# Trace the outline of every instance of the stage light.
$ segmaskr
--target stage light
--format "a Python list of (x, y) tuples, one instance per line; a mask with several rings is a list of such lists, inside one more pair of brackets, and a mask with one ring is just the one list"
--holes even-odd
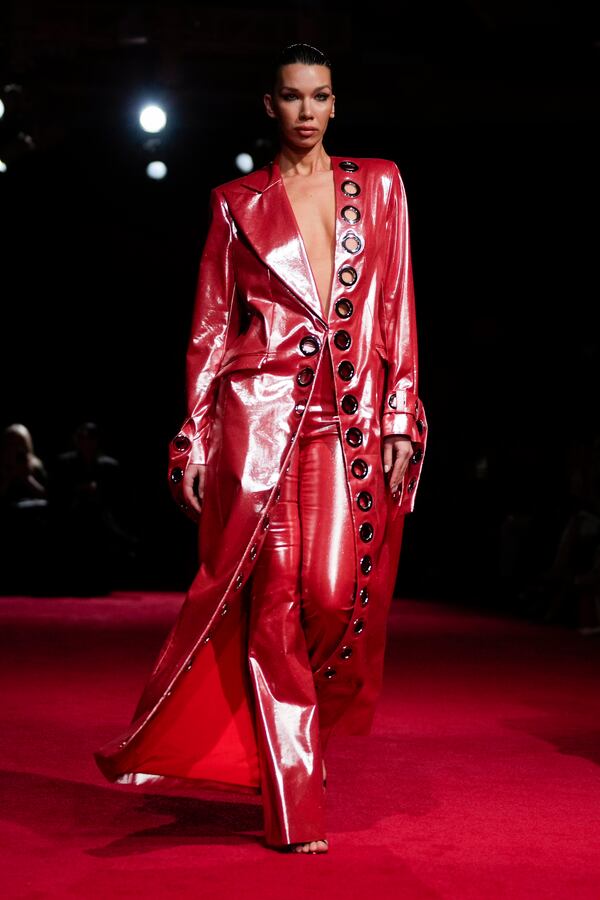
[(4, 116), (5, 108), (5, 106), (2, 100), (0, 98), (0, 119)]
[(235, 162), (237, 167), (241, 172), (246, 173), (251, 172), (254, 166), (254, 162), (251, 155), (247, 153), (239, 153), (235, 158)]
[(147, 176), (155, 180), (160, 180), (166, 177), (167, 173), (167, 168), (164, 162), (159, 160), (156, 160), (149, 163), (146, 168), (146, 172)]
[(0, 173), (3, 173), (7, 171), (7, 166), (4, 160), (0, 159)]
[(139, 117), (139, 122), (143, 130), (149, 133), (156, 133), (160, 131), (165, 127), (167, 118), (165, 111), (160, 107), (156, 105), (148, 105), (141, 110)]

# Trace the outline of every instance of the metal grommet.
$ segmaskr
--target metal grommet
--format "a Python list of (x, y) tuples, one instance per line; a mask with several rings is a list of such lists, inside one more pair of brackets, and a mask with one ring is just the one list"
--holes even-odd
[(363, 522), (359, 528), (359, 536), (363, 542), (369, 542), (373, 539), (374, 531), (373, 525), (369, 522)]
[(356, 269), (352, 266), (344, 264), (338, 272), (338, 278), (343, 285), (347, 287), (354, 285), (356, 283), (358, 276)]
[(330, 666), (325, 669), (324, 673), (323, 673), (326, 678), (331, 678), (336, 675), (336, 669)]
[(349, 318), (352, 314), (353, 310), (353, 304), (349, 299), (345, 298), (341, 298), (336, 302), (335, 307), (336, 314), (341, 318), (345, 319)]
[(172, 695), (172, 689), (168, 689), (165, 693), (166, 698), (167, 697)]
[(407, 492), (410, 493), (414, 490), (416, 483), (416, 478), (412, 478), (409, 482), (407, 486)]
[(358, 408), (358, 401), (356, 397), (352, 394), (346, 394), (343, 398), (341, 402), (342, 409), (348, 414), (352, 414), (356, 412)]
[(179, 452), (183, 452), (187, 450), (191, 443), (190, 439), (184, 434), (180, 433), (174, 437), (172, 441), (173, 445)]
[(361, 559), (360, 563), (360, 567), (363, 574), (369, 574), (372, 569), (372, 560), (370, 556), (366, 555)]
[(357, 447), (361, 445), (363, 440), (363, 436), (362, 432), (358, 427), (352, 427), (347, 430), (345, 434), (346, 440), (349, 445), (353, 447)]
[(341, 658), (346, 659), (350, 658), (352, 656), (353, 650), (351, 646), (350, 645), (346, 645), (341, 648), (340, 654)]
[(305, 408), (305, 404), (303, 403), (296, 403), (294, 409), (294, 411), (297, 416), (301, 416), (303, 413)]
[(277, 489), (275, 496), (275, 500), (277, 503), (280, 499), (281, 495), (281, 486), (278, 486)]
[(119, 746), (122, 748), (126, 746), (127, 742), (128, 741), (124, 740), (120, 742)]
[(339, 162), (339, 167), (346, 172), (354, 172), (358, 170), (360, 166), (356, 162), (348, 160), (343, 161)]
[(229, 609), (227, 603), (224, 603), (220, 611), (221, 616), (222, 616), (226, 615)]
[(358, 507), (363, 511), (368, 511), (372, 507), (373, 503), (373, 499), (372, 495), (369, 491), (363, 490), (357, 494), (356, 500)]
[(209, 634), (208, 634), (204, 637), (203, 642), (203, 643), (207, 643), (211, 639), (211, 635)]
[(309, 385), (312, 381), (314, 377), (314, 370), (310, 367), (305, 367), (298, 373), (297, 378), (297, 382), (300, 386), (304, 387)]
[(353, 254), (359, 252), (362, 247), (362, 242), (359, 236), (352, 232), (350, 232), (344, 236), (341, 242), (343, 249), (347, 252)]
[(299, 346), (301, 352), (306, 356), (312, 356), (319, 352), (320, 346), (320, 342), (316, 336), (312, 335), (307, 335), (301, 339)]
[(369, 601), (368, 589), (365, 587), (361, 589), (360, 594), (360, 602), (362, 606), (366, 606)]
[(353, 461), (351, 465), (351, 471), (354, 477), (361, 479), (367, 476), (368, 470), (368, 465), (363, 459), (359, 458)]
[(172, 482), (176, 484), (182, 480), (184, 472), (182, 468), (177, 467), (172, 469), (170, 476)]
[(262, 528), (263, 530), (267, 530), (269, 526), (270, 522), (269, 521), (269, 517), (268, 515), (264, 517), (262, 524)]
[(388, 404), (390, 408), (395, 409), (397, 408), (397, 400), (396, 393), (394, 392), (389, 395), (388, 400)]
[(352, 340), (350, 334), (345, 330), (338, 330), (334, 336), (334, 343), (337, 348), (341, 350), (347, 350), (351, 346)]
[(341, 213), (342, 218), (347, 222), (351, 224), (356, 224), (360, 220), (361, 216), (360, 211), (356, 207), (351, 205), (347, 205), (342, 208)]
[(239, 573), (237, 577), (235, 583), (234, 588), (237, 592), (242, 586), (244, 582), (244, 577), (243, 573)]
[(354, 621), (353, 626), (354, 633), (357, 634), (361, 633), (364, 629), (365, 623), (364, 619), (359, 618)]
[(347, 196), (351, 197), (355, 197), (359, 195), (361, 191), (361, 189), (358, 183), (352, 180), (348, 179), (341, 183), (341, 189), (343, 193)]
[(422, 420), (418, 419), (416, 423), (417, 428), (420, 434), (423, 432), (424, 424)]
[(250, 551), (250, 560), (254, 560), (257, 554), (257, 544), (253, 545)]
[(411, 458), (411, 463), (416, 464), (422, 459), (423, 453), (422, 449), (418, 448), (413, 454)]
[(193, 659), (189, 660), (185, 667), (186, 670), (188, 671), (192, 668), (193, 664)]
[(354, 367), (352, 363), (348, 360), (343, 360), (338, 366), (337, 370), (340, 378), (344, 381), (347, 382), (351, 380), (354, 374)]

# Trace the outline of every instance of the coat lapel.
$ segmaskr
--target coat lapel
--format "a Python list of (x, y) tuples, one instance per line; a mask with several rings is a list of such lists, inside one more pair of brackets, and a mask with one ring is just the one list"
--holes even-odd
[[(258, 255), (273, 272), (313, 313), (326, 322), (304, 243), (291, 204), (287, 195), (278, 163), (275, 159), (265, 166), (236, 181), (234, 185), (224, 191), (232, 216)], [(338, 182), (337, 157), (332, 157), (336, 202), (336, 232), (339, 228), (338, 221)], [(336, 249), (339, 244), (336, 236)]]

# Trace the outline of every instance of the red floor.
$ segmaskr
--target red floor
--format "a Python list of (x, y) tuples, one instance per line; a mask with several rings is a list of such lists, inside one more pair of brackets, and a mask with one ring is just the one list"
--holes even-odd
[(333, 738), (328, 758), (329, 853), (322, 856), (286, 856), (261, 846), (261, 799), (211, 793), (194, 796), (108, 785), (94, 766), (92, 750), (121, 730), (128, 721), (144, 681), (183, 595), (122, 593), (106, 598), (0, 598), (2, 704), (0, 845), (2, 897), (14, 898), (230, 898), (242, 892), (245, 898), (446, 898), (487, 900), (531, 898), (599, 899), (600, 887), (600, 640), (553, 626), (532, 626), (425, 602), (397, 601), (392, 606), (384, 691), (370, 738)]

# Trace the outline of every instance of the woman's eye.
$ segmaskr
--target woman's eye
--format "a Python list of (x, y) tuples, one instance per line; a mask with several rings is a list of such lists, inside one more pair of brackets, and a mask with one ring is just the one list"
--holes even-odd
[(320, 94), (316, 96), (323, 98), (325, 100), (327, 100), (329, 97), (329, 95), (325, 94)]

